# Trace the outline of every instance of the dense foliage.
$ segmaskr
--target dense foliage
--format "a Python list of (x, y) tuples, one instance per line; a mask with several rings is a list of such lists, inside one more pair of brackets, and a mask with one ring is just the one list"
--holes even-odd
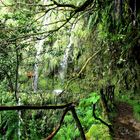
[[(131, 0), (116, 0), (112, 1), (108, 0), (61, 0), (63, 1), (47, 0), (42, 1), (36, 0), (6, 0), (0, 2), (0, 91), (0, 98), (1, 106), (6, 105), (52, 105), (64, 104), (74, 102), (76, 106), (76, 112), (83, 127), (87, 139), (111, 139), (108, 127), (93, 117), (93, 109), (92, 105), (96, 103), (96, 115), (110, 125), (110, 117), (112, 114), (108, 114), (105, 107), (102, 102), (101, 90), (104, 93), (112, 93), (109, 97), (107, 103), (110, 108), (112, 108), (112, 100), (117, 100), (126, 101), (134, 107), (134, 117), (140, 118), (139, 110), (140, 72), (140, 40), (139, 36), (140, 20), (140, 9), (138, 0), (133, 1)], [(22, 110), (24, 111), (0, 111), (0, 137), (2, 140), (19, 139), (25, 139), (36, 140), (45, 138), (55, 129), (61, 118), (62, 114), (62, 110), (48, 110), (44, 111), (40, 110), (33, 111)], [(64, 122), (59, 132), (55, 135), (54, 140), (62, 140), (79, 139), (80, 133), (73, 119), (72, 114), (68, 112), (65, 117)], [(110, 109), (111, 112), (115, 111)]]

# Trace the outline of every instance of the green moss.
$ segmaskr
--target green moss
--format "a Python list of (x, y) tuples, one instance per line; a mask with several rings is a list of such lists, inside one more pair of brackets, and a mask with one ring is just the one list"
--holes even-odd
[(41, 89), (46, 89), (47, 85), (47, 83), (46, 79), (41, 79), (39, 82), (38, 88), (39, 87)]
[(87, 140), (97, 140), (95, 139), (103, 140), (103, 139), (107, 140), (111, 140), (111, 139), (108, 128), (102, 124), (95, 124), (91, 126), (89, 130), (86, 134), (86, 136)]

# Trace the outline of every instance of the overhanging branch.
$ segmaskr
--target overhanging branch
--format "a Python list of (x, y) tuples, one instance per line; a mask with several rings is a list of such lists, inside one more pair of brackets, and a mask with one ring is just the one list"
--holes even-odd
[(14, 42), (20, 39), (25, 39), (26, 37), (26, 39), (39, 35), (48, 34), (44, 37), (46, 37), (53, 33), (58, 31), (68, 23), (73, 17), (76, 13), (73, 13), (70, 17), (66, 19), (64, 23), (55, 29), (54, 29), (47, 31), (35, 33), (23, 35), (22, 36), (18, 36), (18, 37), (13, 39), (9, 39), (5, 41), (6, 43), (9, 42)]
[[(59, 3), (54, 0), (52, 0), (53, 4), (48, 5), (51, 6), (57, 6), (55, 7), (50, 7), (52, 8), (48, 7), (50, 8), (46, 11), (44, 12), (46, 13), (51, 10), (53, 10), (58, 7), (58, 8), (61, 7), (68, 8), (66, 7), (71, 8), (72, 8), (71, 12), (69, 17), (67, 18), (66, 19), (64, 23), (58, 27), (54, 29), (48, 30), (50, 31), (45, 31), (36, 33), (32, 33), (19, 36), (12, 39), (8, 38), (10, 39), (5, 40), (5, 43), (3, 44), (7, 44), (7, 42), (14, 42), (21, 39), (22, 41), (22, 39), (26, 39), (36, 36), (40, 35), (44, 35), (47, 34), (46, 37), (55, 32), (56, 32), (66, 25), (76, 14), (85, 10), (91, 5), (93, 4), (94, 0), (87, 0), (81, 5), (77, 7), (77, 6), (70, 4), (63, 4)], [(45, 8), (45, 5), (44, 6)]]

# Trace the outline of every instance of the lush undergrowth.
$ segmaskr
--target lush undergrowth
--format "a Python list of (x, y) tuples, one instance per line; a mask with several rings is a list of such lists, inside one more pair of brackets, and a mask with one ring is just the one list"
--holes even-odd
[[(86, 98), (81, 99), (79, 104), (77, 108), (76, 109), (77, 114), (83, 127), (85, 132), (86, 132), (86, 136), (87, 140), (91, 140), (102, 139), (110, 140), (111, 138), (107, 126), (106, 126), (102, 124), (98, 121), (94, 119), (92, 113), (93, 109), (92, 108), (92, 104), (97, 102), (99, 100), (100, 96), (96, 93), (92, 93)], [(80, 139), (79, 136), (79, 132), (73, 119), (71, 115), (72, 114), (68, 114), (67, 116), (66, 114), (65, 121), (64, 126), (63, 126), (55, 137), (54, 140), (65, 140), (76, 139)], [(97, 112), (96, 111), (98, 117), (101, 117), (101, 113), (99, 109)]]
[[(45, 110), (47, 111), (41, 110), (34, 111), (32, 110), (28, 111), (22, 110), (21, 112), (20, 127), (19, 126), (19, 119), (18, 112), (16, 111), (6, 111), (0, 112), (1, 126), (1, 132), (0, 137), (8, 140), (9, 139), (11, 138), (15, 140), (19, 138), (17, 134), (19, 130), (20, 129), (21, 133), (21, 139), (32, 140), (39, 140), (48, 136), (59, 123), (59, 119), (60, 120), (63, 113), (62, 111), (58, 110)], [(87, 140), (102, 139), (110, 140), (110, 137), (109, 132), (107, 126), (106, 126), (102, 124), (98, 121), (94, 119), (92, 112), (93, 111), (92, 104), (95, 103), (99, 102), (100, 98), (100, 96), (96, 93), (92, 92), (91, 94), (87, 94), (87, 96), (80, 99), (80, 95), (75, 95), (75, 97), (71, 97), (72, 98), (71, 100), (75, 99), (76, 101), (76, 98), (78, 102), (76, 108), (76, 112), (79, 118), (85, 132)], [(31, 104), (38, 105), (63, 104), (67, 102), (68, 102), (67, 97), (67, 96), (61, 100), (55, 94), (45, 93), (35, 93), (37, 94), (31, 93), (19, 93), (21, 100), (21, 105), (27, 105)], [(69, 111), (65, 117), (64, 122), (61, 128), (54, 138), (54, 140), (65, 140), (80, 139), (80, 134), (75, 122), (70, 112)], [(16, 105), (13, 93), (5, 92), (3, 88), (1, 91), (1, 105)], [(103, 119), (102, 114), (102, 110), (98, 104), (96, 112), (97, 116)], [(70, 100), (70, 96), (69, 99)]]

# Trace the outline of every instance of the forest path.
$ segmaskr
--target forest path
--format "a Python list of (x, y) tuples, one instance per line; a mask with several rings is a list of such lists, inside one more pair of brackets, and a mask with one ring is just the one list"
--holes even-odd
[(133, 109), (129, 104), (122, 102), (118, 102), (116, 106), (117, 114), (117, 115), (114, 119), (112, 123), (114, 127), (114, 131), (115, 135), (114, 140), (140, 140), (140, 122), (137, 121), (133, 116)]

